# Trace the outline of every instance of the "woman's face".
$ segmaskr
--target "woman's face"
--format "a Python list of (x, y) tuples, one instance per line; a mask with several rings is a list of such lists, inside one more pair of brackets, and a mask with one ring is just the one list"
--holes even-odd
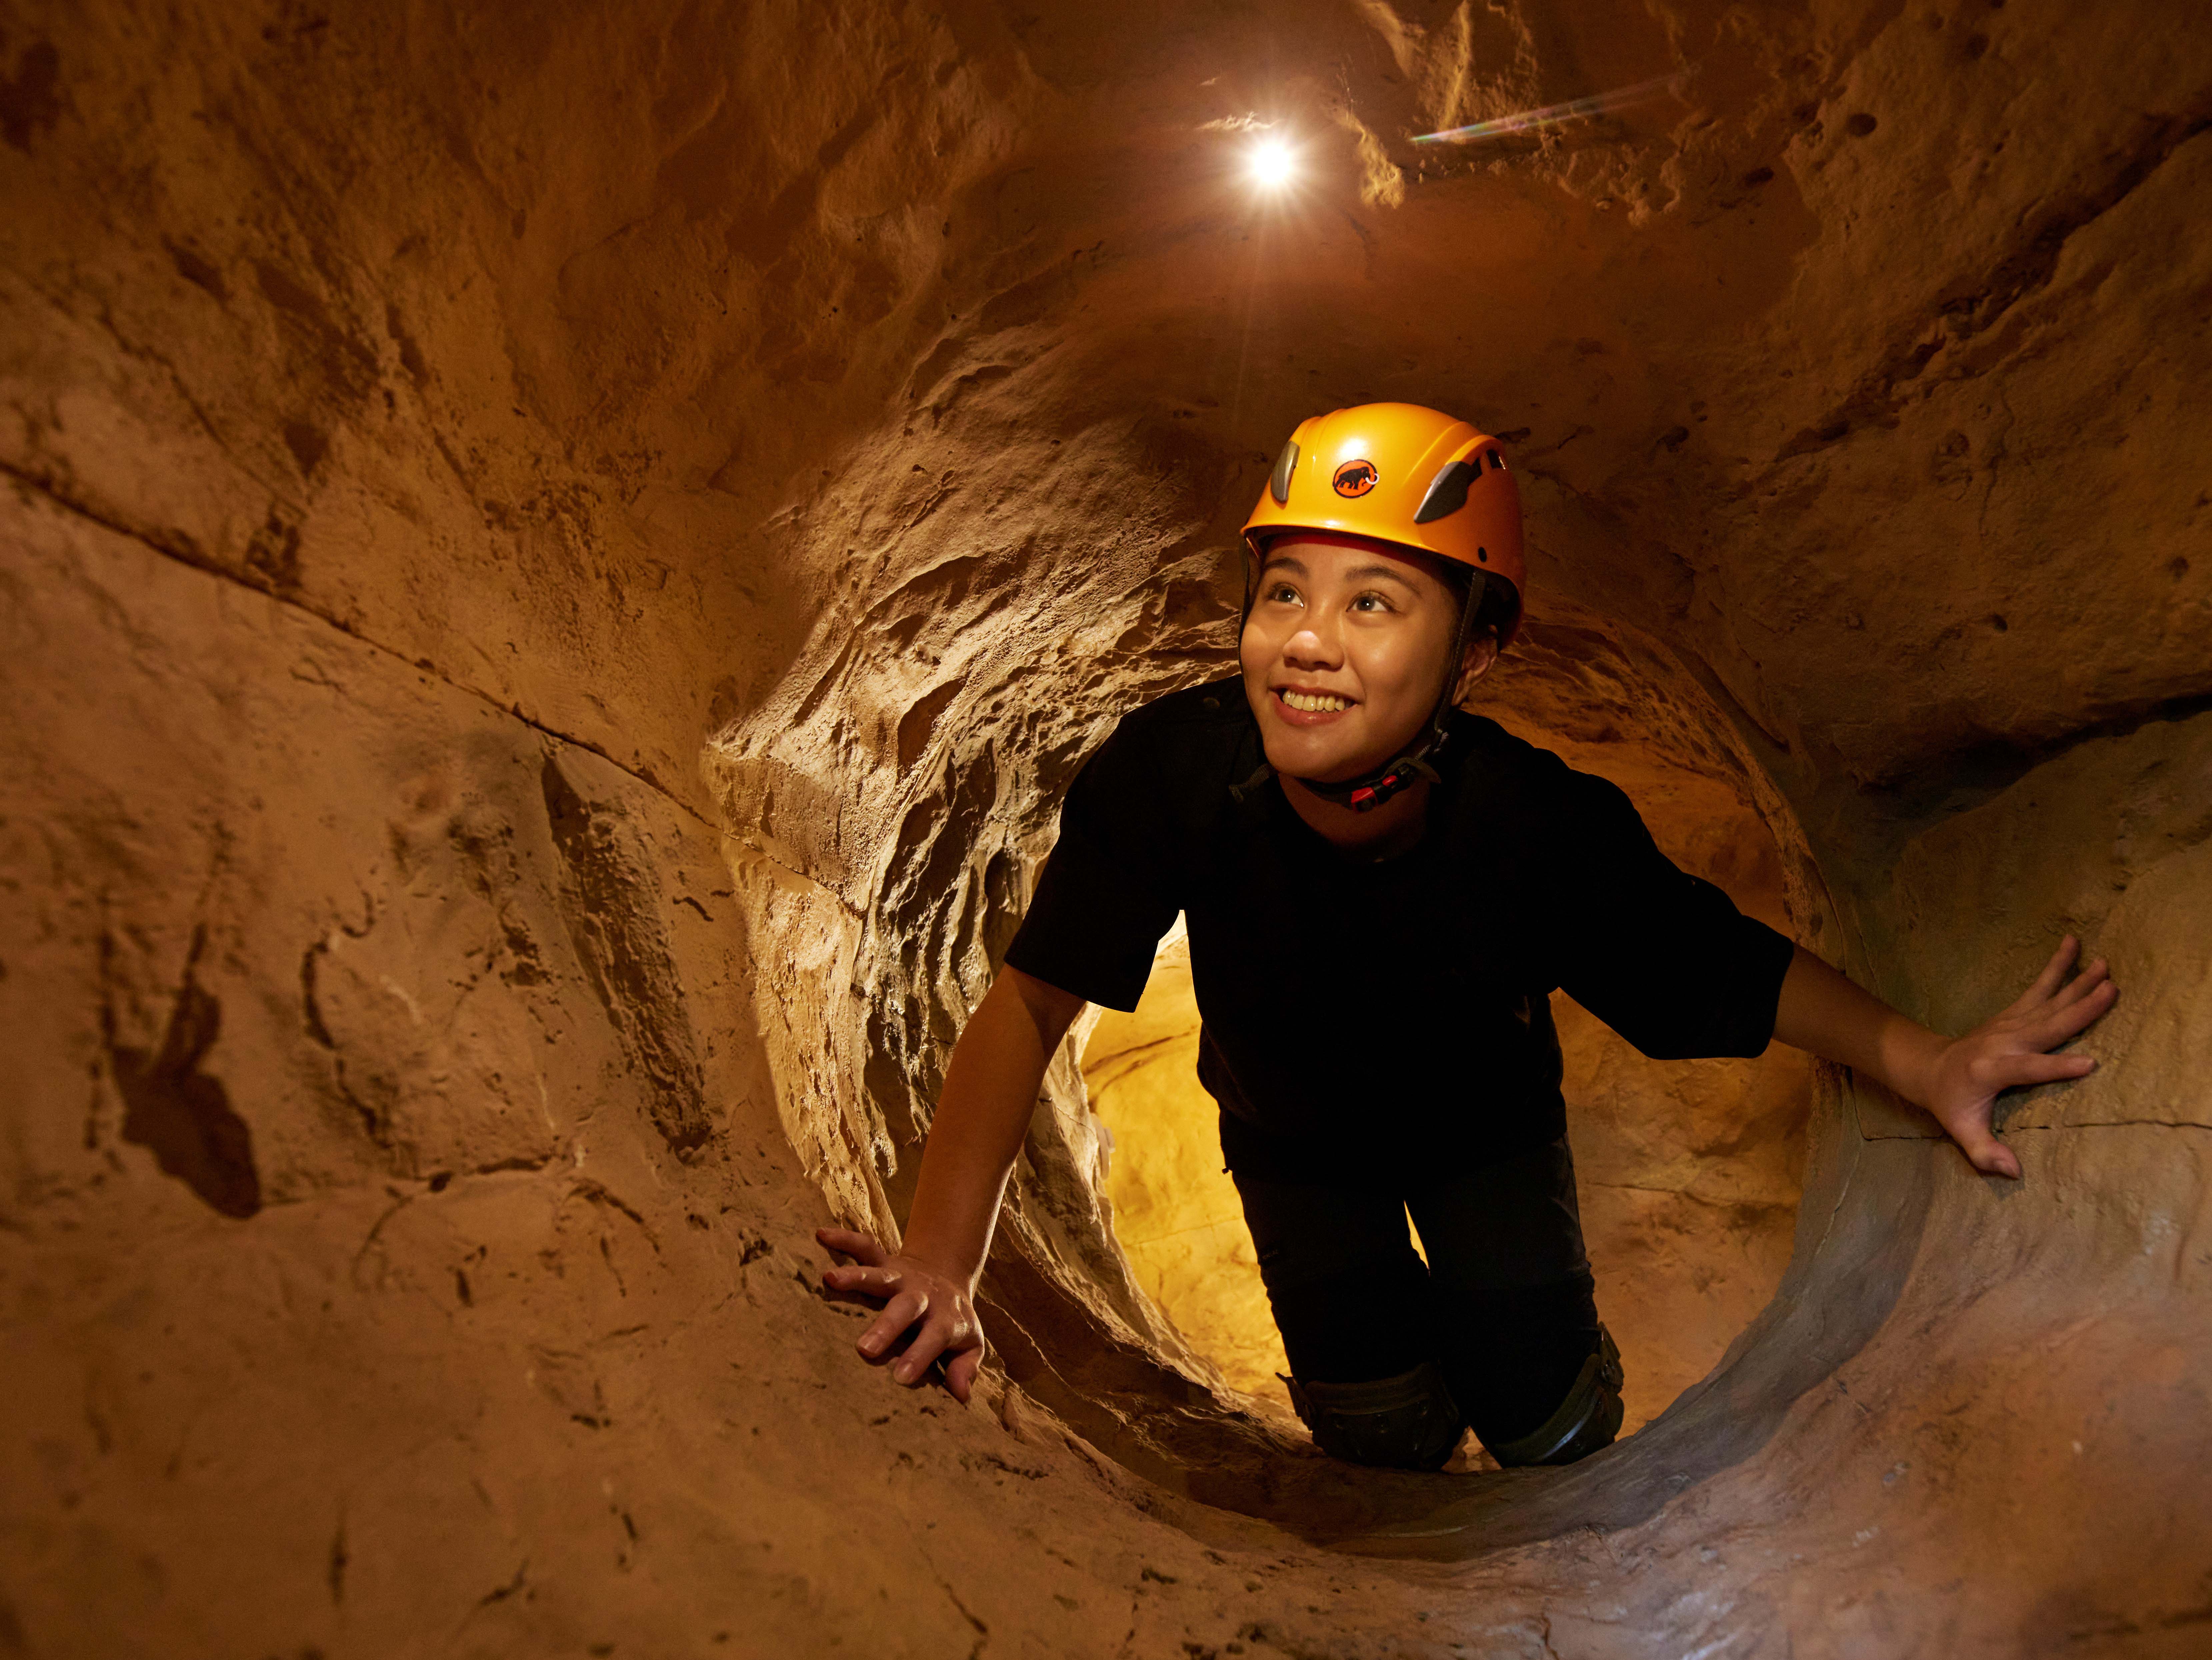
[[(1290, 777), (1334, 783), (1356, 779), (1401, 754), (1435, 706), (1458, 621), (1459, 600), (1420, 559), (1348, 539), (1306, 537), (1292, 532), (1269, 543), (1240, 645), (1244, 685), (1271, 766)], [(1477, 651), (1484, 668), (1491, 653)]]

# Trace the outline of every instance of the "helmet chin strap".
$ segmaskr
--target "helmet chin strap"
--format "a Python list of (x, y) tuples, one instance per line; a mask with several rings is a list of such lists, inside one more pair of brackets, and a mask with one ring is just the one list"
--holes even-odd
[(1465, 646), (1485, 590), (1485, 573), (1474, 572), (1458, 621), (1437, 703), (1410, 748), (1380, 768), (1352, 781), (1333, 782), (1299, 778), (1297, 781), (1317, 796), (1360, 814), (1372, 810), (1419, 780), (1438, 782), (1438, 774), (1428, 760), (1446, 742), (1455, 694), (1463, 671)]

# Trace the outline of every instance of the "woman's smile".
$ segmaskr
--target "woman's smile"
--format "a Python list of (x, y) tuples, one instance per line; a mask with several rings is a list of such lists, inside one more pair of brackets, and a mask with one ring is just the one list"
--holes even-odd
[(1279, 685), (1273, 690), (1282, 718), (1295, 725), (1310, 727), (1328, 724), (1354, 708), (1358, 700), (1340, 693)]

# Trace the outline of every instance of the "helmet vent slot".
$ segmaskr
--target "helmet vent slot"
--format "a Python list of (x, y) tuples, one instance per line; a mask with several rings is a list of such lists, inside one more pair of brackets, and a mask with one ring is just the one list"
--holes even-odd
[(1287, 505), (1293, 476), (1299, 458), (1299, 446), (1293, 439), (1286, 443), (1275, 465), (1269, 484), (1270, 493), (1278, 506)]
[(1461, 509), (1466, 503), (1468, 488), (1480, 477), (1481, 460), (1478, 457), (1456, 460), (1447, 464), (1435, 476), (1414, 517), (1415, 524), (1425, 524), (1443, 518)]

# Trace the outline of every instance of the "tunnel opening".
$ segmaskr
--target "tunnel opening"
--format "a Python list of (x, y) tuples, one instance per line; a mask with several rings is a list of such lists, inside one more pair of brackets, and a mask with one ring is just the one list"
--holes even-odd
[[(1180, 929), (1164, 939), (1137, 1012), (1090, 1010), (1055, 1061), (1013, 1184), (983, 1292), (985, 1319), (1006, 1380), (1127, 1467), (1164, 1490), (1320, 1538), (1364, 1540), (1471, 1496), (1321, 1459), (1289, 1411), (1279, 1346), (1216, 1137), (1213, 1106), (1193, 1075), (1198, 1018)], [(774, 770), (772, 742), (728, 733), (710, 755), (733, 805), (733, 868), (760, 879), (756, 926), (822, 954), (818, 929), (847, 941), (826, 971), (851, 997), (787, 1026), (787, 1130), (842, 1214), (895, 1236), (911, 1189), (945, 1053), (995, 970), (1051, 841), (1060, 792), (1112, 721), (1147, 696), (1223, 673), (1233, 627), (1237, 557), (1216, 547), (1188, 552), (1127, 589), (1121, 604), (1141, 616), (1180, 591), (1180, 629), (1128, 672), (1127, 630), (1110, 609), (1090, 626), (1124, 653), (1059, 710), (1079, 736), (1042, 740), (1034, 698), (979, 692), (973, 681), (904, 682), (879, 720), (896, 731), (904, 807), (870, 908), (835, 918), (787, 873), (819, 850), (777, 849), (778, 791), (825, 788)], [(1753, 1061), (1650, 1062), (1561, 994), (1555, 997), (1584, 1225), (1605, 1318), (1628, 1359), (1627, 1438), (1716, 1373), (1776, 1295), (1790, 1257), (1819, 1080), (1805, 1057), (1778, 1047)], [(1794, 821), (1737, 726), (1681, 662), (1639, 630), (1583, 604), (1554, 599), (1470, 708), (1627, 791), (1667, 854), (1781, 930), (1816, 940), (1828, 917), (1824, 888)], [(1502, 1475), (1470, 1436), (1449, 1470), (1490, 1475), (1497, 1491), (1472, 1496), (1518, 1515), (1483, 1531), (1502, 1540), (1555, 1532), (1622, 1501), (1605, 1490), (1606, 1457), (1581, 1469), (1565, 1499), (1521, 1472)], [(1033, 598), (1003, 592), (961, 596), (981, 609), (1026, 609), (1039, 624), (1051, 617)], [(869, 622), (903, 645), (914, 631), (880, 615)], [(842, 1075), (860, 1086), (841, 1100), (823, 1081)]]

